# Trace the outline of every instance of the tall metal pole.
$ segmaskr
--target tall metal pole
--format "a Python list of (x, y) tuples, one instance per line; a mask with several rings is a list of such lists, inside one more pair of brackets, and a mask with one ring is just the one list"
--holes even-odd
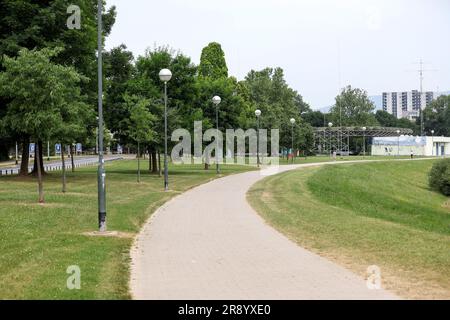
[(420, 99), (419, 98), (420, 103), (419, 108), (420, 108), (421, 126), (421, 135), (423, 138), (424, 134), (424, 118), (422, 106), (423, 85), (423, 62), (424, 61), (420, 60)]
[[(216, 137), (217, 146), (216, 149), (216, 173), (219, 174), (220, 174), (219, 157), (219, 144), (218, 137)], [(219, 133), (219, 120), (218, 113), (219, 107), (220, 106), (216, 105), (216, 120), (217, 136)]]
[(98, 11), (97, 15), (98, 23), (98, 148), (99, 153), (98, 176), (98, 217), (99, 231), (104, 233), (107, 229), (106, 220), (106, 196), (105, 179), (106, 175), (104, 165), (104, 159), (103, 152), (104, 148), (103, 143), (104, 143), (103, 132), (103, 90), (102, 56), (103, 45), (102, 32), (102, 20), (103, 4), (102, 0), (98, 0)]
[(432, 156), (434, 156), (434, 130), (432, 130)]
[(138, 150), (137, 154), (138, 162), (138, 175), (137, 180), (139, 184), (140, 181), (140, 144), (138, 140)]
[(257, 118), (257, 165), (258, 169), (260, 165), (259, 150), (259, 126), (260, 128), (259, 115)]
[(165, 142), (164, 163), (164, 181), (165, 191), (168, 191), (169, 187), (168, 174), (168, 157), (167, 152), (168, 152), (167, 131), (167, 81), (165, 81), (164, 84), (164, 99), (165, 103), (164, 116), (165, 136)]
[(15, 163), (17, 166), (18, 162), (18, 144), (16, 140), (15, 151)]
[(365, 133), (364, 131), (363, 138), (363, 157), (367, 156), (366, 155), (366, 144)]
[(294, 163), (294, 124), (292, 124), (291, 131), (291, 147), (292, 149), (291, 148), (292, 152), (292, 163)]

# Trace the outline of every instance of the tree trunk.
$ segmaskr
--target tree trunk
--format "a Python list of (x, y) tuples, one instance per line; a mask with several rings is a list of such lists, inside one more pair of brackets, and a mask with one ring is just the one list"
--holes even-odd
[(64, 154), (64, 147), (65, 147), (62, 143), (61, 146), (61, 152), (62, 170), (62, 192), (65, 193), (66, 191), (66, 170)]
[(22, 152), (20, 170), (19, 175), (22, 176), (26, 176), (28, 175), (29, 157), (29, 144), (30, 140), (27, 136), (22, 142)]
[(73, 149), (73, 144), (70, 144), (70, 148), (69, 148), (71, 156), (71, 162), (72, 168), (72, 172), (75, 172), (74, 154), (73, 150), (74, 148)]
[(148, 171), (152, 172), (151, 171), (153, 170), (152, 165), (152, 154), (150, 150), (150, 148), (146, 149), (148, 150)]
[[(34, 164), (32, 172), (33, 175), (39, 174), (38, 173), (37, 167), (38, 169), (38, 162), (40, 167), (41, 173), (41, 175), (45, 175), (46, 174), (44, 169), (43, 160), (43, 153), (42, 155), (43, 146), (42, 148), (43, 144), (42, 141), (38, 141), (35, 145), (35, 151)], [(39, 153), (38, 151), (39, 148)], [(39, 156), (39, 160), (38, 158)]]
[(35, 149), (36, 153), (37, 168), (38, 184), (39, 199), (39, 203), (42, 204), (44, 203), (44, 195), (43, 186), (42, 175), (41, 164), (42, 158), (41, 160), (42, 152), (42, 143), (38, 143)]
[(162, 175), (161, 160), (161, 154), (159, 149), (158, 151), (158, 169), (159, 177), (163, 176)]
[(157, 159), (157, 155), (156, 148), (154, 151), (153, 149), (151, 153), (152, 165), (152, 173), (158, 173)]

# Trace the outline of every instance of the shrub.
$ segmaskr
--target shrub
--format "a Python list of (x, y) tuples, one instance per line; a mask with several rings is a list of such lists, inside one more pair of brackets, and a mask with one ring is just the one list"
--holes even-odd
[(429, 184), (432, 189), (440, 192), (447, 196), (450, 196), (450, 159), (444, 159), (435, 163), (432, 168), (429, 174)]

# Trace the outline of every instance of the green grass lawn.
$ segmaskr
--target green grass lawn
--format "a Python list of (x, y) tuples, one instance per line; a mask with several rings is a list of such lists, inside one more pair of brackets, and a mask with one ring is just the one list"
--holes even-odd
[(381, 268), (383, 286), (406, 298), (450, 298), (450, 199), (430, 190), (427, 184), (427, 176), (434, 160), (419, 161), (349, 164), (302, 169), (266, 178), (254, 186), (248, 193), (248, 198), (253, 207), (273, 226), (301, 245), (364, 276), (369, 265), (377, 265)]
[[(190, 188), (217, 177), (213, 168), (206, 172), (201, 165), (187, 165), (170, 167), (170, 192), (163, 192), (163, 178), (148, 174), (144, 169), (140, 185), (136, 181), (136, 161), (121, 161), (106, 164), (107, 176), (107, 201), (108, 229), (120, 231), (129, 236), (108, 238), (87, 236), (82, 233), (95, 231), (97, 226), (97, 188), (96, 167), (80, 168), (74, 174), (68, 172), (68, 193), (61, 194), (61, 174), (52, 172), (45, 179), (44, 185), (46, 197), (46, 205), (37, 204), (37, 184), (34, 178), (0, 177), (0, 299), (125, 299), (130, 297), (128, 289), (129, 271), (129, 252), (134, 236), (154, 210), (170, 198)], [(66, 286), (67, 276), (66, 269), (74, 264), (81, 268), (81, 290), (68, 290)], [(223, 165), (221, 170), (223, 176), (252, 169), (248, 167)]]

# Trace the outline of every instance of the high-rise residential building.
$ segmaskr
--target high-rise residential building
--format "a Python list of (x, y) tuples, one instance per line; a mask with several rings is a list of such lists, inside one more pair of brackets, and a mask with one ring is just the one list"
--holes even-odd
[(382, 94), (383, 106), (383, 110), (393, 115), (398, 118), (407, 118), (413, 120), (420, 117), (420, 109), (425, 109), (435, 98), (434, 92), (424, 92), (421, 94), (416, 90), (406, 92), (385, 92)]

